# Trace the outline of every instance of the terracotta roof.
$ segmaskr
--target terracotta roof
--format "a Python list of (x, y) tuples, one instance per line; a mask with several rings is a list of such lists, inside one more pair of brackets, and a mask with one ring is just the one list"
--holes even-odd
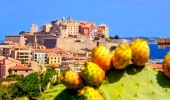
[(59, 48), (54, 48), (52, 49), (40, 49), (34, 50), (34, 52), (38, 52), (47, 53), (59, 53), (64, 54), (68, 52), (64, 50)]
[(6, 58), (4, 56), (0, 56), (0, 60), (2, 60)]
[(153, 68), (157, 69), (162, 70), (162, 64), (147, 64), (147, 65), (152, 67)]
[(18, 65), (19, 66), (15, 66), (8, 68), (11, 70), (33, 70), (31, 68), (26, 66)]

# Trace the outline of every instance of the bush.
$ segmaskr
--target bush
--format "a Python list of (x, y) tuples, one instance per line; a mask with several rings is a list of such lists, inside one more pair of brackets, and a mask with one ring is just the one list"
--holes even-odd
[(11, 94), (10, 93), (7, 87), (5, 86), (0, 85), (0, 100), (12, 100)]
[(47, 71), (43, 73), (45, 75), (41, 75), (39, 79), (39, 74), (36, 72), (30, 74), (25, 77), (21, 80), (20, 80), (15, 84), (14, 84), (9, 87), (13, 93), (12, 93), (13, 95), (11, 96), (16, 97), (23, 97), (21, 96), (35, 97), (39, 95), (40, 91), (40, 84), (42, 88), (42, 92), (43, 91), (45, 90), (47, 85), (50, 80), (51, 77), (56, 74), (56, 71)]
[(39, 90), (38, 77), (38, 73), (32, 73), (27, 76), (23, 78), (25, 79), (19, 81), (15, 84), (11, 86), (11, 87), (13, 91), (13, 96), (15, 97), (19, 96), (20, 97), (24, 95), (28, 95), (30, 97), (37, 96), (39, 94)]
[(15, 81), (22, 80), (24, 78), (23, 75), (12, 74), (8, 76), (3, 80), (8, 81)]
[(54, 77), (52, 76), (57, 74), (55, 70), (48, 70), (50, 71), (46, 71), (44, 78), (42, 82), (42, 86), (45, 91), (46, 86), (50, 80), (51, 77)]

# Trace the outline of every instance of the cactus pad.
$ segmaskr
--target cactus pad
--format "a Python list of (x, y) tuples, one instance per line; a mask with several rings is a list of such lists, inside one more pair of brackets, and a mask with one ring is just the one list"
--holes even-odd
[[(102, 91), (104, 96), (105, 96), (106, 100), (169, 100), (170, 96), (170, 78), (167, 78), (163, 73), (163, 72), (150, 68), (152, 67), (147, 66), (143, 68), (139, 68), (133, 65), (130, 65), (127, 69), (123, 70), (117, 70), (113, 69), (111, 70), (107, 73), (106, 82), (103, 83), (99, 88), (100, 91)], [(79, 97), (75, 93), (65, 90), (65, 86), (64, 88), (63, 85), (60, 84), (60, 85), (54, 87), (50, 90), (45, 91), (40, 97), (42, 100), (42, 96), (45, 99), (52, 100), (56, 99), (57, 100), (63, 100), (67, 99), (72, 100), (78, 100)]]

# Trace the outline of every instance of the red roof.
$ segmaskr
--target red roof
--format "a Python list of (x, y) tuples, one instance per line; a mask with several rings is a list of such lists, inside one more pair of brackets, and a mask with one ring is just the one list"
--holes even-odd
[(11, 70), (33, 70), (31, 68), (26, 66), (18, 65), (19, 66), (15, 66), (8, 68)]
[(148, 64), (148, 66), (152, 66), (150, 67), (157, 69), (162, 70), (162, 64)]

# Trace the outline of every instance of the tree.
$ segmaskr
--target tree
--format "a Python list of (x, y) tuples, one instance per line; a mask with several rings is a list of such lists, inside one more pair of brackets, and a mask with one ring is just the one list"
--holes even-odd
[(24, 31), (20, 31), (19, 34), (20, 35), (24, 34), (26, 32)]
[(115, 39), (119, 39), (119, 35), (115, 35), (114, 38)]
[(9, 81), (18, 81), (23, 79), (23, 75), (11, 74), (4, 79), (2, 80)]
[(105, 38), (105, 41), (110, 42), (110, 39), (109, 38)]

